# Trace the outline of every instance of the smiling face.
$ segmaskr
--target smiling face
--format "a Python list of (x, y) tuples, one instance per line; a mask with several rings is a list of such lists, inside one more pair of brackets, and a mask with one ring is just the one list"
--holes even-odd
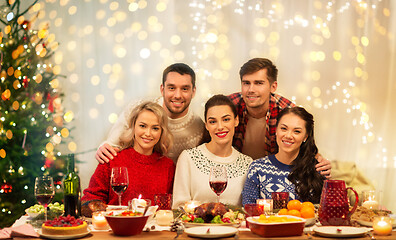
[(275, 81), (271, 84), (268, 79), (267, 74), (267, 69), (262, 69), (258, 71), (250, 74), (246, 74), (242, 76), (241, 85), (242, 83), (241, 89), (242, 97), (246, 104), (249, 113), (252, 113), (258, 109), (263, 109), (266, 111), (268, 110), (270, 94), (276, 91), (277, 85), (277, 81)]
[(306, 122), (300, 117), (293, 113), (288, 113), (283, 116), (279, 121), (276, 130), (276, 140), (279, 147), (279, 153), (284, 153), (291, 154), (297, 156), (301, 145), (307, 138)]
[(206, 121), (205, 125), (211, 137), (211, 142), (222, 144), (232, 144), (233, 136), (234, 136), (235, 128), (238, 124), (238, 118), (234, 114), (230, 106), (226, 105), (218, 105), (209, 108), (206, 115)]
[(166, 77), (165, 83), (161, 85), (160, 89), (163, 97), (164, 103), (164, 108), (170, 118), (179, 118), (184, 116), (187, 114), (189, 105), (190, 105), (191, 101), (195, 94), (195, 87), (193, 87), (192, 80), (191, 76), (187, 74), (182, 75), (176, 72), (169, 72)]
[(155, 144), (157, 144), (160, 139), (162, 131), (158, 118), (152, 111), (144, 110), (138, 114), (134, 128), (134, 144), (133, 148), (138, 152), (145, 155), (151, 155), (153, 151)]

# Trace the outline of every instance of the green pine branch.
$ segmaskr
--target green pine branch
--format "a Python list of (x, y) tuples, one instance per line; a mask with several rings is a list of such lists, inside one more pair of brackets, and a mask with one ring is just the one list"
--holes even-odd
[[(4, 56), (1, 64), (0, 99), (0, 151), (4, 151), (7, 155), (0, 157), (0, 175), (2, 180), (0, 184), (0, 228), (7, 227), (23, 214), (25, 209), (37, 203), (34, 194), (34, 179), (44, 173), (52, 175), (56, 183), (60, 183), (66, 170), (63, 156), (56, 156), (56, 148), (51, 157), (46, 149), (46, 145), (51, 142), (51, 137), (58, 132), (53, 127), (62, 128), (53, 121), (53, 116), (57, 114), (56, 109), (50, 110), (52, 98), (57, 97), (61, 98), (64, 93), (53, 90), (50, 83), (53, 79), (63, 77), (36, 65), (49, 64), (54, 53), (46, 45), (46, 39), (37, 38), (38, 31), (28, 29), (17, 22), (18, 17), (26, 15), (29, 9), (39, 1), (35, 0), (25, 9), (21, 10), (21, 0), (16, 0), (13, 4), (9, 4), (8, 0), (0, 0), (5, 2), (1, 7), (8, 7), (9, 11), (14, 13), (14, 17), (9, 21), (0, 15), (0, 30), (3, 36), (0, 42), (0, 50)], [(35, 48), (40, 43), (48, 51), (44, 57), (37, 55)], [(62, 191), (58, 190), (54, 201), (61, 201), (63, 197)], [(7, 35), (3, 29), (7, 26), (11, 26), (11, 30)], [(34, 77), (41, 74), (41, 81), (35, 81)], [(9, 94), (3, 95), (7, 89)], [(19, 70), (20, 75), (14, 73)], [(23, 51), (18, 54), (14, 51)]]

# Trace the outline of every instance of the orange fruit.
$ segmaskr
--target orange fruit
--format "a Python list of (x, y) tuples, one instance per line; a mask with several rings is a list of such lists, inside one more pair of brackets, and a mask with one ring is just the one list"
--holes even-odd
[(295, 210), (299, 211), (302, 207), (302, 203), (298, 200), (290, 200), (287, 205), (287, 209), (290, 210)]
[(291, 209), (293, 210), (289, 210), (288, 213), (288, 215), (296, 216), (297, 217), (301, 217), (301, 213), (297, 210)]
[(285, 208), (279, 210), (278, 215), (288, 215), (288, 210)]
[(302, 217), (306, 219), (310, 218), (314, 218), (315, 217), (315, 213), (314, 209), (308, 206), (303, 207), (300, 211), (301, 215), (301, 217)]
[(314, 204), (311, 202), (303, 202), (302, 204), (302, 208), (307, 207), (312, 207), (310, 208), (315, 209)]

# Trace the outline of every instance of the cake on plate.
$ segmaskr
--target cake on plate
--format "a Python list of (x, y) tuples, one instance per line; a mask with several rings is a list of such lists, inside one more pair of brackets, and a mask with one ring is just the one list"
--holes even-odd
[(76, 219), (75, 217), (69, 215), (67, 216), (61, 216), (58, 218), (53, 219), (55, 220), (48, 220), (42, 224), (42, 234), (51, 235), (73, 235), (87, 233), (88, 229), (88, 226), (86, 222), (80, 219)]

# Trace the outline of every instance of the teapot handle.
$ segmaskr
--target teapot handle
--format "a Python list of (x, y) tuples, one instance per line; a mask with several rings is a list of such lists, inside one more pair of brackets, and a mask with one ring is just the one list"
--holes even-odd
[(349, 211), (348, 216), (351, 216), (355, 211), (357, 207), (359, 201), (358, 194), (352, 187), (348, 187), (347, 186), (346, 191), (349, 189), (353, 191), (355, 195), (356, 198), (355, 201), (354, 205), (351, 211)]

